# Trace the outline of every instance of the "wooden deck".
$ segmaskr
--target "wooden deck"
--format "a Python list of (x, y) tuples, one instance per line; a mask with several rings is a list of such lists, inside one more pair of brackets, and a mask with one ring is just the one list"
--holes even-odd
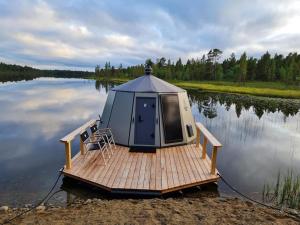
[[(96, 120), (91, 120), (59, 140), (65, 145), (66, 161), (63, 173), (67, 176), (92, 184), (112, 192), (119, 192), (126, 193), (131, 192), (135, 193), (140, 192), (149, 192), (161, 194), (190, 187), (207, 183), (216, 182), (219, 178), (218, 172), (216, 168), (217, 156), (218, 149), (222, 147), (221, 143), (200, 123), (196, 123), (197, 133), (196, 144), (184, 145), (180, 146), (157, 149), (155, 153), (139, 153), (129, 152), (129, 147), (117, 146), (113, 150), (113, 155), (105, 165), (100, 151), (95, 151), (85, 152), (82, 141), (80, 139), (80, 151), (72, 158), (71, 142), (82, 132), (86, 130), (92, 125), (96, 123)], [(208, 141), (212, 146), (212, 151), (211, 160), (206, 154)], [(203, 138), (203, 143), (200, 142)]]
[(161, 194), (194, 186), (217, 181), (219, 177), (217, 173), (211, 174), (211, 159), (207, 156), (202, 158), (202, 146), (197, 147), (193, 144), (180, 146), (157, 149), (156, 153), (143, 153), (129, 152), (129, 148), (121, 146), (117, 146), (113, 150), (114, 154), (105, 165), (98, 151), (87, 152), (87, 155), (83, 155), (79, 152), (72, 160), (72, 168), (63, 170), (64, 175), (87, 182), (112, 192), (155, 192)]

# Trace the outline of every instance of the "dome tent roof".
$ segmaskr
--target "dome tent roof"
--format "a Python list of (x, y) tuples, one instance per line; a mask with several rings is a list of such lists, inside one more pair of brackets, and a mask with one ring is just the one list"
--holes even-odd
[(178, 87), (152, 75), (144, 75), (132, 80), (131, 80), (112, 89), (113, 91), (134, 92), (155, 92), (172, 93), (185, 92), (185, 90)]

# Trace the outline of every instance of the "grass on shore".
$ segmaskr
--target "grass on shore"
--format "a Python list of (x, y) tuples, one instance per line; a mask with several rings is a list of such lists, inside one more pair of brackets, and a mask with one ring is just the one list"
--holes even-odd
[[(263, 82), (257, 81), (247, 82), (243, 84), (235, 82), (225, 81), (187, 81), (169, 80), (167, 81), (173, 84), (186, 89), (196, 89), (209, 91), (216, 92), (222, 92), (244, 94), (270, 97), (293, 98), (300, 98), (300, 86), (287, 85), (281, 82)], [(118, 83), (123, 83), (129, 80), (129, 78), (112, 78), (108, 80), (110, 81)], [(105, 80), (102, 78), (97, 78), (97, 80)]]
[(292, 171), (291, 171), (286, 174), (282, 176), (279, 171), (278, 173), (277, 180), (275, 184), (274, 185), (270, 185), (268, 184), (264, 185), (262, 195), (264, 203), (265, 202), (275, 203), (275, 205), (282, 207), (287, 207), (296, 209), (300, 210), (300, 175), (294, 175)]

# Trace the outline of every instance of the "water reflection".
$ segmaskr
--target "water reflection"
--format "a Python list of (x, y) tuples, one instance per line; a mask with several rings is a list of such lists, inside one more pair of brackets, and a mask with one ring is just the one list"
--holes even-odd
[(216, 111), (218, 104), (225, 107), (228, 112), (231, 107), (235, 107), (236, 116), (239, 118), (241, 116), (242, 110), (249, 111), (251, 107), (255, 113), (260, 120), (264, 113), (270, 113), (281, 112), (285, 117), (292, 116), (296, 115), (299, 111), (300, 107), (300, 100), (290, 99), (290, 100), (275, 98), (256, 97), (252, 96), (231, 94), (219, 93), (202, 92), (193, 90), (189, 90), (189, 94), (191, 102), (197, 103), (199, 108), (199, 112), (204, 114), (207, 117), (212, 119), (217, 116)]
[[(41, 199), (56, 179), (58, 169), (65, 163), (64, 147), (58, 140), (66, 134), (79, 126), (89, 119), (94, 118), (102, 112), (108, 91), (115, 84), (96, 82), (91, 80), (71, 79), (58, 79), (45, 78), (24, 82), (0, 84), (0, 144), (0, 204), (19, 205)], [(300, 126), (299, 101), (262, 98), (234, 95), (189, 91), (189, 95), (193, 113), (197, 121), (201, 121), (225, 145), (219, 153), (218, 162), (218, 169), (229, 181), (243, 191), (252, 194), (260, 191), (264, 183), (275, 179), (279, 168), (283, 171), (288, 168), (300, 171)], [(66, 199), (66, 192), (57, 194), (56, 198), (62, 200)], [(226, 193), (226, 188), (221, 184), (219, 190)], [(75, 145), (79, 145), (75, 140), (73, 154), (76, 154)]]
[(49, 79), (44, 78), (26, 82), (13, 83), (0, 85), (0, 127), (1, 131), (0, 138), (0, 169), (1, 173), (0, 180), (0, 204), (6, 204), (27, 203), (40, 198), (44, 195), (55, 180), (58, 171), (64, 163), (64, 147), (58, 140), (66, 134), (80, 125), (89, 119), (97, 116), (103, 109), (107, 94), (104, 90), (99, 91), (94, 88), (95, 82), (93, 81), (74, 79)]
[[(299, 111), (300, 105), (299, 100), (289, 100), (265, 98), (237, 95), (199, 92), (193, 91), (189, 91), (192, 108), (193, 113), (197, 121), (201, 121), (221, 142), (224, 146), (220, 152), (217, 165), (221, 173), (233, 184), (243, 191), (256, 197), (260, 197), (260, 192), (264, 183), (268, 181), (271, 182), (276, 179), (277, 172), (280, 170), (284, 172), (290, 169), (300, 174), (300, 115)], [(221, 183), (221, 189), (223, 192), (227, 190)]]

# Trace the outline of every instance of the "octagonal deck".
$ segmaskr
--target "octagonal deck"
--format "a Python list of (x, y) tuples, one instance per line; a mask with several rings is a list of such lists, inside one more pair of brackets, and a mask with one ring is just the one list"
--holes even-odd
[(129, 147), (117, 146), (113, 151), (113, 155), (105, 165), (99, 151), (95, 151), (89, 152), (85, 155), (81, 155), (80, 152), (72, 159), (72, 168), (63, 170), (64, 175), (92, 184), (112, 192), (149, 192), (161, 194), (190, 187), (206, 183), (214, 182), (218, 180), (219, 176), (210, 174), (211, 161), (207, 154), (205, 159), (202, 159), (202, 149), (194, 144), (157, 149), (155, 153), (145, 153), (129, 152)]

